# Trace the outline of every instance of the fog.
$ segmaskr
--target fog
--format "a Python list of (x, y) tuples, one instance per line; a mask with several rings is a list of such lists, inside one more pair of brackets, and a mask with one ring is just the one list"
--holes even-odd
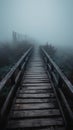
[(13, 30), (15, 31), (23, 34), (33, 38), (37, 40), (41, 43), (43, 44), (47, 42), (54, 44), (52, 45), (63, 46), (72, 46), (73, 42), (73, 0), (0, 0), (0, 41), (4, 41), (11, 40), (12, 36), (12, 32)]

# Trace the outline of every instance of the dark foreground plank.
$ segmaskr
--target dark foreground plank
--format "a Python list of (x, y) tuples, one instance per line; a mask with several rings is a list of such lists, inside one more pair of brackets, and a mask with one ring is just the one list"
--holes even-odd
[(63, 123), (62, 118), (54, 118), (56, 119), (52, 118), (40, 118), (42, 119), (36, 118), (38, 119), (33, 119), (19, 120), (10, 120), (8, 123), (8, 127), (13, 128), (20, 128), (33, 127), (38, 127), (51, 126), (57, 126), (55, 125), (59, 126), (63, 125)]
[(56, 103), (39, 103), (41, 104), (37, 103), (35, 104), (14, 104), (13, 109), (14, 110), (24, 110), (37, 109), (47, 109), (51, 108), (51, 109), (55, 108), (59, 108), (58, 107)]
[(11, 119), (19, 119), (24, 118), (27, 119), (25, 118), (39, 117), (52, 117), (57, 116), (55, 117), (60, 116), (61, 116), (61, 114), (59, 110), (60, 109), (46, 109), (48, 110), (44, 109), (45, 110), (39, 109), (41, 110), (32, 110), (34, 111), (31, 110), (27, 111), (29, 110), (19, 111), (11, 111), (10, 115)]

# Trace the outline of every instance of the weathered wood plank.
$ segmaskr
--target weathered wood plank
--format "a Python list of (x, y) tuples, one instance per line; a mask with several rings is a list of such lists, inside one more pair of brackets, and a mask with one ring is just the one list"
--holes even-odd
[(44, 94), (39, 93), (41, 94), (16, 94), (18, 95), (15, 97), (19, 98), (50, 98), (55, 97), (55, 94), (53, 93), (42, 93)]
[(23, 85), (28, 86), (40, 86), (38, 87), (43, 86), (48, 86), (48, 87), (52, 85), (49, 83), (35, 83), (37, 84), (33, 83), (29, 84), (30, 83), (25, 83), (23, 84), (22, 82), (22, 86), (25, 86)]
[(55, 117), (60, 116), (61, 116), (59, 109), (50, 109), (46, 110), (35, 110), (31, 111), (33, 110), (26, 111), (28, 110), (22, 111), (11, 111), (10, 116), (11, 120), (13, 118), (17, 118), (15, 119), (20, 118), (18, 119), (23, 118), (28, 118), (37, 117), (35, 118), (40, 117), (52, 117), (57, 116)]
[(47, 99), (49, 98), (46, 98), (42, 99), (44, 98), (40, 99), (41, 98), (36, 99), (32, 98), (34, 99), (27, 99), (29, 98), (25, 99), (22, 99), (16, 98), (15, 103), (21, 104), (20, 103), (22, 104), (23, 103), (27, 104), (26, 103), (30, 104), (28, 103), (34, 103), (35, 106), (35, 103), (43, 103), (54, 102), (55, 104), (56, 100), (55, 98), (51, 98)]
[(25, 80), (21, 83), (24, 84), (38, 84), (38, 82), (40, 86), (41, 83), (46, 84), (44, 83), (49, 83), (49, 81), (47, 80), (43, 81), (39, 80), (37, 81), (31, 80), (33, 81), (29, 80), (25, 81)]
[(47, 75), (43, 76), (45, 75), (41, 76), (43, 75), (25, 75), (23, 78), (24, 81), (26, 77), (27, 78), (30, 79), (28, 78), (33, 79), (31, 78), (36, 79), (46, 79), (47, 77)]
[(37, 103), (35, 104), (14, 104), (13, 106), (13, 110), (24, 110), (28, 109), (26, 110), (35, 109), (51, 109), (49, 108), (53, 109), (58, 108), (58, 105), (55, 103), (39, 103), (41, 104)]
[(52, 88), (51, 84), (49, 83), (36, 83), (38, 84), (33, 83), (29, 84), (31, 83), (24, 83), (23, 85), (23, 82), (21, 86), (23, 87), (27, 86), (25, 87), (35, 87), (33, 88), (38, 87), (39, 87), (39, 88), (43, 86), (44, 87)]
[(38, 130), (65, 130), (64, 126), (48, 126), (50, 127), (38, 128)]
[[(49, 82), (49, 80), (47, 78), (45, 79), (44, 78), (41, 79), (41, 78), (40, 79), (39, 78), (35, 78), (35, 79), (34, 78), (25, 78), (25, 80), (23, 82), (33, 82), (34, 83), (34, 82), (38, 82), (38, 83), (42, 81), (42, 84), (44, 82), (45, 83), (45, 82)], [(34, 80), (33, 80), (34, 79)]]
[(11, 128), (20, 128), (33, 127), (41, 127), (50, 126), (54, 126), (58, 125), (59, 126), (63, 125), (63, 123), (62, 118), (40, 118), (42, 119), (36, 118), (38, 119), (34, 119), (20, 120), (10, 120), (8, 123), (8, 127)]
[(25, 77), (30, 77), (34, 78), (32, 77), (37, 78), (42, 78), (40, 77), (44, 78), (47, 78), (47, 74), (43, 74), (42, 76), (42, 74), (38, 75), (39, 74), (35, 75), (37, 74), (27, 74), (25, 75), (24, 75), (23, 79), (25, 79)]
[(26, 90), (30, 90), (28, 89), (33, 90), (41, 90), (39, 89), (43, 90), (41, 89), (45, 90), (48, 90), (52, 88), (50, 85), (48, 89), (48, 86), (38, 86), (40, 87), (31, 85), (29, 86), (22, 86), (18, 89), (24, 90), (22, 91)]
[(24, 77), (28, 76), (31, 77), (29, 76), (36, 77), (41, 77), (45, 78), (43, 77), (48, 78), (46, 76), (48, 75), (43, 73), (44, 74), (39, 74), (33, 73), (35, 74), (29, 73), (29, 74), (25, 74)]
[(36, 90), (32, 89), (33, 90), (29, 89), (23, 90), (22, 89), (17, 93), (24, 94), (33, 94), (38, 93), (36, 94), (40, 93), (39, 94), (47, 93), (45, 94), (52, 93), (53, 93), (53, 90), (51, 89), (34, 89)]

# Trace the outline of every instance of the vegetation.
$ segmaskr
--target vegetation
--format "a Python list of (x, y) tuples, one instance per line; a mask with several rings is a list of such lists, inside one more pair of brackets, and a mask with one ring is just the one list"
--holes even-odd
[(55, 48), (54, 46), (46, 44), (46, 45), (43, 46), (48, 53), (55, 62), (60, 68), (62, 71), (67, 77), (71, 82), (73, 85), (73, 59), (72, 61), (73, 57), (73, 53), (72, 50), (68, 48), (69, 49), (65, 48), (66, 49), (62, 48), (61, 49), (59, 48)]
[(30, 42), (26, 41), (21, 41), (23, 42), (10, 43), (12, 44), (8, 43), (0, 43), (0, 81), (2, 79), (11, 68), (19, 59), (23, 54), (29, 47), (31, 44)]
[(56, 53), (56, 48), (52, 45), (47, 43), (47, 44), (43, 46), (44, 48), (51, 57), (54, 58)]

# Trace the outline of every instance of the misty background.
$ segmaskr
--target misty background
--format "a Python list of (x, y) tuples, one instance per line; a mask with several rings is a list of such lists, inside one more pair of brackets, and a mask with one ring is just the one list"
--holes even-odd
[(17, 32), (19, 32), (25, 35), (29, 35), (29, 36), (34, 38), (38, 40), (39, 41), (43, 44), (48, 41), (48, 42), (54, 44), (52, 45), (63, 46), (73, 46), (73, 0), (0, 0), (0, 36), (0, 40), (2, 41), (11, 40), (12, 38), (12, 31), (14, 30)]
[[(28, 46), (32, 43), (44, 45), (44, 47), (48, 53), (56, 63), (61, 69), (68, 78), (73, 82), (73, 0), (0, 0), (0, 79), (4, 78), (3, 77), (18, 60), (22, 55), (28, 48)], [(19, 37), (20, 34), (24, 36), (25, 38), (26, 39), (18, 44), (15, 42), (13, 42), (12, 32), (14, 31), (17, 32), (19, 34), (18, 37)]]

